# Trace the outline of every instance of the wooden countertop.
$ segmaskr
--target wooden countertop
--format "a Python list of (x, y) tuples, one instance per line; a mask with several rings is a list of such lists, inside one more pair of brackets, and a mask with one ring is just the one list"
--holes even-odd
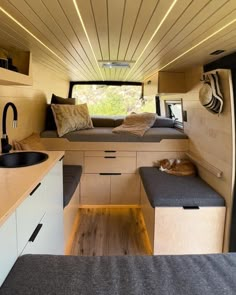
[(64, 153), (63, 151), (43, 151), (49, 155), (47, 160), (39, 164), (34, 165), (26, 167), (16, 168), (0, 168), (0, 226), (6, 219), (19, 205), (30, 193), (35, 187), (44, 177), (56, 163), (56, 162), (60, 160)]

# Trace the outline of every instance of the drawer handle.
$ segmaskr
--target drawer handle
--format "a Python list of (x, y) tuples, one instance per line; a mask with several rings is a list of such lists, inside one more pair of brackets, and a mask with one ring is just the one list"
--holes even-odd
[(113, 150), (106, 150), (103, 152), (108, 153), (115, 153), (117, 151)]
[(99, 175), (121, 175), (121, 173), (99, 173)]
[(31, 192), (30, 195), (31, 197), (37, 189), (38, 189), (41, 184), (40, 182)]
[(183, 206), (183, 209), (186, 210), (195, 210), (199, 209), (199, 206)]
[(43, 225), (44, 224), (38, 224), (36, 228), (31, 236), (29, 240), (29, 242), (34, 242), (34, 241), (36, 238)]
[(64, 159), (64, 155), (58, 160), (61, 161)]
[(116, 158), (116, 156), (106, 156), (103, 158)]

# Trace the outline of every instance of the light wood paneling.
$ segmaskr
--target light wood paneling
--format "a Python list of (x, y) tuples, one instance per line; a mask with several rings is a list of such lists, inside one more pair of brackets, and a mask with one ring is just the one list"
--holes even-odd
[(185, 153), (183, 152), (137, 152), (137, 168), (144, 166), (157, 166), (157, 161), (164, 159), (179, 158), (177, 159), (185, 158)]
[(4, 86), (0, 85), (1, 96), (0, 105), (0, 119), (2, 116), (3, 108), (6, 103), (11, 101), (16, 105), (18, 112), (18, 123), (17, 128), (12, 128), (13, 113), (10, 108), (7, 115), (7, 133), (11, 142), (13, 139), (20, 140), (28, 136), (34, 132), (39, 133), (44, 129), (46, 108), (47, 100), (51, 99), (52, 93), (63, 96), (67, 96), (68, 86), (68, 81), (61, 79), (52, 71), (38, 63), (33, 61), (32, 69), (33, 71), (33, 86)]
[(166, 96), (162, 95), (160, 100), (168, 99), (183, 98), (183, 107), (187, 112), (188, 121), (184, 123), (184, 130), (189, 138), (189, 153), (201, 161), (208, 163), (223, 172), (223, 177), (219, 179), (206, 169), (198, 165), (199, 174), (205, 181), (224, 197), (227, 206), (224, 245), (224, 251), (228, 251), (229, 235), (232, 204), (232, 186), (234, 182), (233, 178), (234, 160), (234, 143), (233, 139), (234, 133), (232, 126), (234, 126), (234, 109), (232, 108), (233, 100), (232, 85), (230, 71), (224, 70), (218, 70), (221, 81), (221, 88), (224, 99), (224, 108), (223, 113), (218, 116), (209, 112), (200, 104), (199, 97), (199, 90), (202, 84), (201, 80), (202, 76), (202, 67), (196, 67), (186, 72), (186, 85), (188, 90), (186, 94)]
[(121, 208), (113, 209), (79, 209), (80, 220), (76, 236), (71, 251), (71, 255), (92, 256), (97, 256), (130, 255), (151, 255), (147, 246), (147, 237), (140, 218), (140, 209)]
[(200, 207), (199, 209), (185, 210), (182, 208), (173, 208), (155, 207), (155, 228), (154, 255), (177, 254), (199, 254), (222, 253), (223, 243), (225, 212), (225, 207)]
[(97, 204), (95, 205), (104, 204), (110, 204), (110, 176), (105, 175), (89, 174), (83, 174), (81, 180), (81, 204), (92, 205)]
[[(235, 0), (203, 0), (199, 1), (183, 0), (174, 2), (173, 0), (160, 1), (156, 0), (135, 1), (127, 0), (118, 1), (114, 0), (89, 1), (77, 0), (76, 2), (80, 17), (78, 15), (73, 1), (62, 0), (42, 1), (32, 0), (1, 0), (1, 7), (25, 27), (25, 30), (0, 10), (0, 44), (6, 44), (15, 47), (23, 48), (27, 51), (32, 51), (37, 60), (68, 79), (75, 80), (120, 80), (143, 81), (159, 70), (174, 71), (215, 60), (219, 56), (209, 56), (210, 52), (222, 48), (228, 50), (220, 56), (223, 56), (235, 50), (236, 6)], [(133, 61), (131, 69), (100, 69), (97, 62), (102, 60)]]
[(111, 204), (118, 204), (116, 205), (123, 204), (128, 204), (126, 205), (133, 204), (140, 204), (140, 179), (139, 175), (135, 174), (121, 174), (123, 175), (119, 175), (111, 176)]

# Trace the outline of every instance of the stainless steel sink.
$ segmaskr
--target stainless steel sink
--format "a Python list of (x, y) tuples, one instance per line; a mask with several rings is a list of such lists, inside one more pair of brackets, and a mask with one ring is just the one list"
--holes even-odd
[(25, 152), (15, 152), (7, 154), (4, 154), (0, 156), (0, 168), (13, 168), (24, 167), (38, 164), (48, 159), (48, 155), (46, 153), (40, 152), (27, 151)]

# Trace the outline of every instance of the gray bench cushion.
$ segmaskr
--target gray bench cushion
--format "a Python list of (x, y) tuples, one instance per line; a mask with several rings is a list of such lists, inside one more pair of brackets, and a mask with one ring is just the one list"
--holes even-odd
[(212, 255), (152, 256), (89, 257), (69, 256), (29, 255), (21, 256), (17, 261), (3, 285), (0, 289), (0, 295), (65, 295), (74, 295), (78, 294), (89, 295), (152, 295), (156, 294), (183, 295), (231, 295), (235, 294), (236, 286), (236, 254), (214, 254)]
[(82, 167), (78, 165), (64, 165), (63, 168), (63, 207), (67, 206), (71, 199), (75, 191), (77, 186), (79, 183), (82, 172)]
[[(145, 133), (143, 137), (136, 136), (131, 134), (116, 134), (112, 132), (113, 127), (97, 127), (92, 129), (75, 131), (66, 134), (61, 138), (65, 138), (72, 142), (80, 141), (91, 142), (159, 142), (164, 139), (188, 139), (187, 135), (179, 131), (174, 128), (151, 128)], [(57, 132), (49, 130), (41, 133), (41, 137), (46, 138), (58, 138)]]
[(224, 199), (206, 183), (198, 176), (179, 176), (171, 175), (161, 171), (155, 167), (141, 167), (139, 170), (143, 185), (152, 207), (165, 206), (177, 207), (181, 206), (224, 206), (225, 204)]

